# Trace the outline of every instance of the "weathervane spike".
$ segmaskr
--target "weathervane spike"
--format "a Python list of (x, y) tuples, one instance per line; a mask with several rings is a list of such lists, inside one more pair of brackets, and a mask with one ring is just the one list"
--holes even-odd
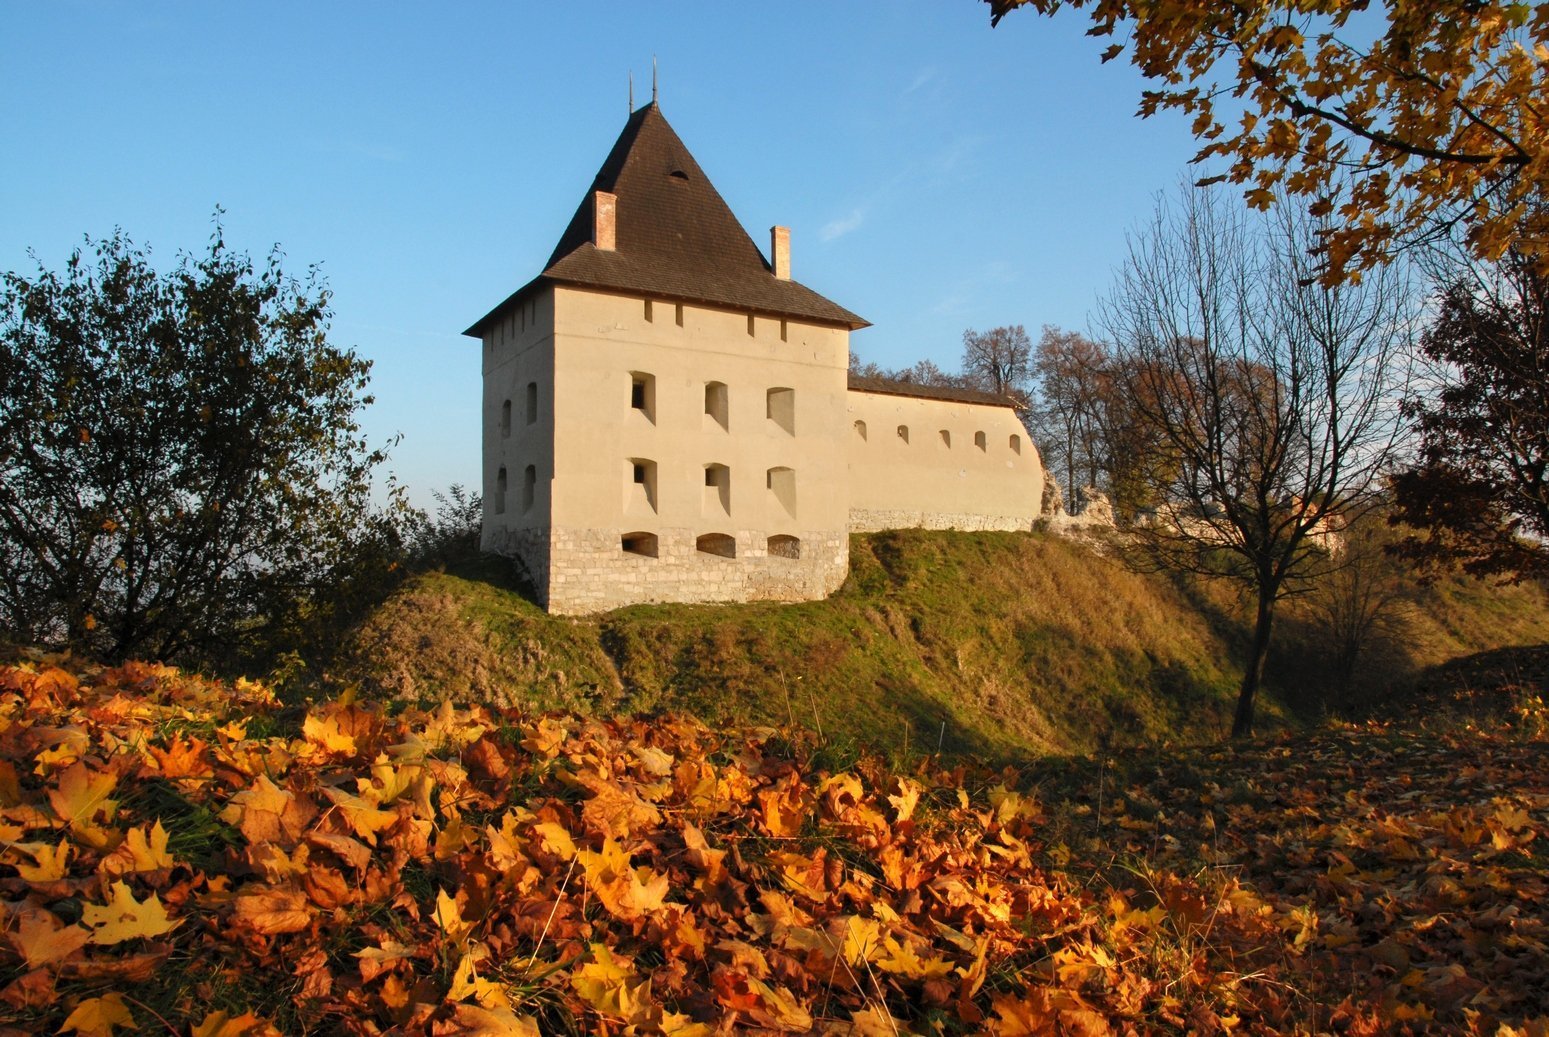
[(652, 66), (652, 102), (654, 106), (657, 102), (658, 94), (657, 59), (653, 53)]
[(628, 73), (628, 98), (629, 114), (632, 115), (634, 110), (633, 93), (633, 75), (631, 69)]

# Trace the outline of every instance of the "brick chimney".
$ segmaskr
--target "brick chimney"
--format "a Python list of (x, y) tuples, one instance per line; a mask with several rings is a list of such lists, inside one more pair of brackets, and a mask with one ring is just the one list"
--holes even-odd
[(614, 251), (616, 247), (616, 222), (617, 200), (616, 195), (601, 190), (594, 192), (594, 224), (592, 240), (598, 250)]
[(773, 226), (771, 230), (771, 258), (774, 277), (778, 279), (789, 280), (791, 276), (790, 263), (790, 228), (781, 226)]

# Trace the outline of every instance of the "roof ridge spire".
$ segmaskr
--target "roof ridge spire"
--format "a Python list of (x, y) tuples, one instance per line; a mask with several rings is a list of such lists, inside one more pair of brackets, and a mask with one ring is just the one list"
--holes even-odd
[(653, 54), (652, 63), (652, 106), (657, 105), (658, 99), (658, 83), (657, 60), (656, 55)]

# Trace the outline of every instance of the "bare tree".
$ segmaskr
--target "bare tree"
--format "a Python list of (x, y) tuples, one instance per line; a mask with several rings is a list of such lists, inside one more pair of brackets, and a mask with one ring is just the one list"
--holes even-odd
[(1033, 346), (1022, 324), (994, 328), (982, 333), (970, 328), (963, 333), (962, 368), (964, 375), (975, 381), (984, 389), (1025, 403), (1027, 382), (1031, 371)]
[(1182, 187), (1176, 202), (1160, 202), (1151, 225), (1135, 239), (1099, 316), (1114, 355), (1113, 374), (1135, 417), (1152, 435), (1142, 441), (1156, 456), (1141, 468), (1162, 506), (1143, 534), (1148, 558), (1166, 565), (1241, 580), (1256, 599), (1255, 621), (1232, 730), (1234, 738), (1250, 735), (1279, 599), (1332, 562), (1325, 537), (1371, 505), (1402, 428), (1398, 413), (1412, 294), (1400, 269), (1373, 270), (1360, 284), (1322, 285), (1311, 252), (1319, 228), (1293, 215), (1271, 225), (1207, 190)]
[(1080, 334), (1045, 325), (1031, 365), (1036, 380), (1029, 420), (1030, 430), (1038, 440), (1046, 467), (1063, 475), (1063, 485), (1072, 492), (1080, 485), (1098, 486), (1102, 477), (1101, 394), (1107, 361), (1103, 347)]

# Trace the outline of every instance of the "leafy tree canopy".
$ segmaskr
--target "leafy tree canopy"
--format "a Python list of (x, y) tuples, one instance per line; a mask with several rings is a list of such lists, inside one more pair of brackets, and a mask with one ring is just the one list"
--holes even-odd
[(368, 572), (391, 565), (393, 526), (369, 504), (370, 475), (384, 455), (367, 447), (357, 425), (370, 363), (327, 342), (330, 294), (314, 267), (303, 281), (284, 274), (277, 249), (260, 266), (225, 247), (218, 224), (206, 254), (186, 256), (165, 276), (153, 270), (148, 252), (118, 232), (73, 253), (62, 272), (6, 273), (0, 281), (0, 625), (19, 640), (60, 643), (112, 658), (237, 651), (335, 607)]
[(1267, 209), (1280, 191), (1332, 220), (1323, 241), (1329, 279), (1380, 262), (1401, 244), (1461, 226), (1476, 257), (1495, 260), (1510, 246), (1549, 263), (1549, 215), (1539, 203), (1549, 170), (1549, 6), (1515, 2), (1370, 4), (1367, 0), (1264, 0), (1226, 3), (1221, 0), (989, 0), (993, 23), (1018, 6), (1050, 15), (1064, 5), (1091, 11), (1090, 36), (1124, 36), (1103, 53), (1104, 62), (1125, 53), (1155, 88), (1142, 94), (1141, 115), (1173, 110), (1193, 117), (1192, 130), (1203, 145), (1195, 161), (1222, 158), (1230, 164), (1223, 178), (1244, 185), (1249, 204)]

